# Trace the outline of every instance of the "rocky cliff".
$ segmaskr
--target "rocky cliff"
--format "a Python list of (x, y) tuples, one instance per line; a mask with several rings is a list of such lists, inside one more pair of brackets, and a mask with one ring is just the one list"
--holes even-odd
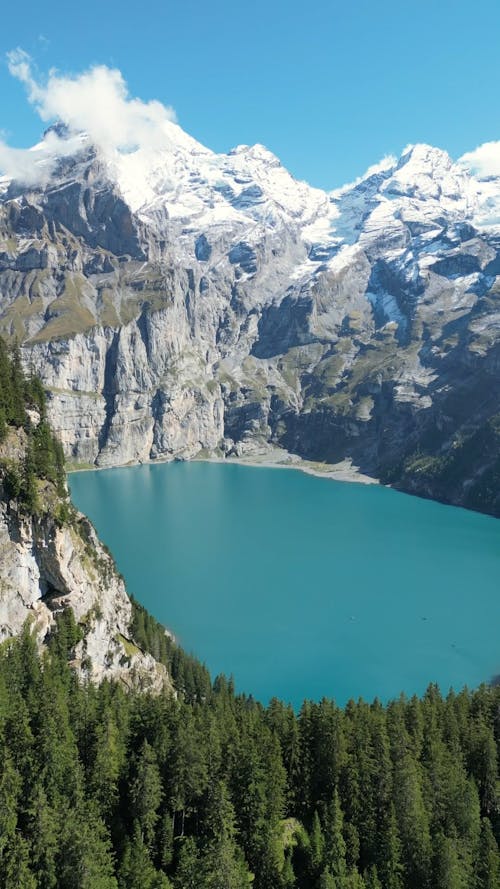
[(98, 682), (105, 678), (115, 679), (126, 685), (153, 691), (172, 686), (166, 668), (138, 648), (131, 636), (132, 605), (110, 555), (104, 548), (87, 518), (73, 510), (66, 498), (59, 495), (51, 482), (43, 479), (36, 480), (38, 506), (35, 513), (25, 508), (19, 497), (12, 496), (9, 473), (25, 459), (27, 443), (25, 430), (10, 428), (6, 437), (0, 444), (0, 641), (18, 635), (27, 621), (42, 647), (53, 633), (57, 615), (71, 607), (81, 637), (73, 651), (73, 665), (82, 678)]
[(241, 146), (227, 155), (215, 155), (169, 123), (168, 143), (144, 155), (143, 149), (104, 160), (83, 135), (72, 154), (65, 148), (44, 184), (36, 187), (5, 180), (0, 184), (0, 329), (23, 342), (24, 362), (41, 376), (50, 394), (50, 416), (71, 461), (102, 466), (155, 458), (191, 458), (199, 454), (249, 455), (276, 444), (311, 460), (332, 462), (349, 458), (365, 472), (412, 491), (499, 514), (500, 316), (500, 178), (475, 173), (463, 160), (455, 164), (445, 152), (426, 146), (412, 146), (399, 159), (389, 158), (352, 185), (329, 194), (295, 181), (270, 152), (260, 146)]

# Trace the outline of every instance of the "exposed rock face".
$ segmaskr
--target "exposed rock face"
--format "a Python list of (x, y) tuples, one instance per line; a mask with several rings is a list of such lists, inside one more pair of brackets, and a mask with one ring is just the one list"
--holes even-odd
[[(29, 191), (11, 182), (0, 197), (0, 328), (23, 341), (26, 365), (35, 367), (51, 393), (50, 416), (71, 460), (105, 466), (154, 458), (190, 458), (200, 453), (245, 454), (277, 444), (310, 459), (332, 461), (350, 457), (363, 471), (417, 492), (499, 513), (499, 496), (476, 497), (482, 478), (497, 478), (498, 448), (490, 419), (500, 412), (500, 228), (497, 224), (500, 180), (482, 179), (438, 149), (416, 145), (398, 160), (389, 159), (354, 185), (329, 194), (294, 181), (275, 157), (260, 146), (241, 146), (229, 155), (215, 156), (172, 124), (171, 144), (151, 157), (124, 156), (106, 164), (89, 145), (61, 161), (47, 187)], [(469, 452), (467, 465), (451, 473), (446, 459), (488, 423), (490, 447)]]
[[(59, 524), (50, 511), (32, 517), (21, 512), (17, 502), (6, 497), (3, 471), (0, 470), (0, 640), (19, 634), (27, 620), (33, 622), (33, 629), (41, 646), (53, 629), (55, 614), (70, 606), (77, 622), (83, 629), (83, 638), (76, 647), (74, 666), (82, 676), (98, 682), (105, 678), (110, 678), (151, 691), (157, 691), (171, 684), (165, 668), (135, 646), (130, 638), (132, 607), (121, 578), (117, 573), (111, 556), (105, 551), (88, 519), (79, 514), (69, 523)], [(13, 432), (0, 449), (2, 459), (22, 457), (22, 435)]]

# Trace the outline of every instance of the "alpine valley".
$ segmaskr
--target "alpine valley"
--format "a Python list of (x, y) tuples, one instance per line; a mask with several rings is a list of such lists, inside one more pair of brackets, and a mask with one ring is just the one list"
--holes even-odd
[[(89, 521), (69, 500), (61, 441), (72, 464), (108, 466), (154, 459), (209, 457), (272, 460), (277, 452), (328, 464), (343, 462), (407, 490), (500, 515), (500, 277), (500, 178), (483, 178), (439, 150), (419, 145), (383, 163), (353, 185), (329, 194), (295, 181), (266, 148), (243, 146), (217, 157), (167, 121), (159, 144), (120, 152), (97, 149), (86, 136), (56, 125), (28, 155), (29, 179), (0, 181), (0, 889), (500, 889), (499, 687), (494, 683), (443, 695), (435, 684), (422, 696), (382, 702), (306, 700), (298, 713), (274, 697), (267, 707), (220, 674), (213, 682), (206, 667), (184, 652), (144, 606), (128, 598), (122, 578)], [(470, 637), (479, 600), (473, 584), (461, 599), (445, 577)], [(408, 566), (386, 558), (387, 568), (406, 599)], [(365, 584), (379, 613), (369, 556), (358, 546), (353, 558), (369, 567)], [(244, 557), (231, 575), (226, 610), (236, 614), (232, 601), (246, 564)], [(350, 589), (332, 560), (330, 576), (351, 612)], [(260, 647), (249, 623), (239, 622), (257, 659)], [(367, 610), (374, 647), (386, 644)], [(367, 673), (373, 669), (365, 646), (355, 650)], [(138, 473), (210, 467), (140, 467)], [(300, 592), (305, 608), (315, 609), (306, 582)], [(188, 521), (186, 559), (196, 556)], [(453, 543), (471, 551), (469, 534), (463, 533)], [(319, 603), (314, 618), (325, 623), (329, 611)], [(421, 632), (429, 624), (417, 595)], [(256, 536), (246, 558), (261, 557)], [(215, 537), (230, 549), (211, 513)], [(494, 632), (496, 611), (481, 613)], [(443, 636), (443, 659), (456, 644)], [(394, 492), (356, 487), (360, 491), (398, 497)], [(309, 571), (300, 540), (294, 548)], [(325, 668), (316, 646), (310, 659)], [(420, 556), (439, 575), (427, 551)], [(332, 588), (315, 583), (323, 598)], [(295, 646), (305, 648), (302, 626)], [(468, 515), (485, 526), (494, 520)]]
[(500, 515), (500, 177), (480, 175), (465, 158), (455, 163), (444, 151), (425, 145), (410, 146), (399, 159), (387, 158), (350, 186), (328, 193), (296, 181), (264, 146), (242, 146), (218, 156), (191, 138), (177, 124), (165, 121), (161, 145), (103, 153), (88, 138), (57, 123), (31, 151), (38, 185), (3, 178), (0, 182), (0, 333), (21, 343), (24, 366), (37, 372), (49, 392), (48, 418), (74, 464), (107, 466), (148, 460), (205, 456), (252, 458), (282, 450), (319, 463), (349, 461), (364, 473), (405, 490)]

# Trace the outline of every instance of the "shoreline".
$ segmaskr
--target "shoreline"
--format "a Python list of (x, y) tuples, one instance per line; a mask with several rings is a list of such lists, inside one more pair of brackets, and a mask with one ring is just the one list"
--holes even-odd
[(363, 473), (347, 459), (334, 464), (308, 461), (280, 449), (273, 449), (266, 453), (244, 456), (227, 457), (219, 456), (204, 456), (196, 455), (188, 459), (163, 457), (133, 462), (115, 464), (108, 466), (98, 466), (89, 464), (72, 466), (68, 465), (66, 469), (66, 474), (110, 469), (127, 468), (144, 465), (153, 465), (178, 462), (193, 462), (240, 465), (257, 468), (296, 470), (312, 476), (342, 482), (355, 483), (367, 485), (381, 485), (379, 480)]
[(381, 485), (380, 480), (364, 474), (348, 459), (332, 464), (304, 460), (282, 451), (283, 455), (283, 460), (273, 459), (267, 454), (263, 454), (261, 459), (258, 455), (250, 457), (205, 457), (201, 458), (195, 457), (189, 462), (200, 462), (241, 465), (256, 468), (262, 468), (300, 471), (311, 476), (342, 482), (355, 483), (366, 485)]

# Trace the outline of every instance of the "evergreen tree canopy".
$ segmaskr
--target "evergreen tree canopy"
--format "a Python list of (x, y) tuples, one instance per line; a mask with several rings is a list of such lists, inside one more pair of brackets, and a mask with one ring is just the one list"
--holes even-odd
[[(99, 687), (77, 683), (67, 660), (79, 630), (70, 612), (59, 615), (58, 628), (46, 653), (40, 656), (28, 631), (0, 649), (0, 887), (131, 889), (247, 889), (330, 889), (500, 889), (498, 796), (495, 781), (499, 736), (500, 689), (485, 687), (443, 699), (433, 690), (435, 715), (428, 724), (428, 698), (368, 706), (361, 701), (333, 711), (329, 700), (312, 706), (319, 724), (334, 719), (335, 731), (320, 738), (310, 731), (312, 708), (306, 705), (298, 715), (285, 708), (277, 719), (277, 701), (265, 708), (244, 695), (236, 695), (232, 684), (219, 677), (200, 700), (188, 690), (176, 700), (166, 692), (152, 697), (105, 682)], [(331, 744), (340, 756), (327, 800), (312, 763), (325, 763), (332, 755)], [(170, 642), (169, 657), (182, 666), (185, 655)], [(295, 769), (286, 769), (290, 754), (290, 738), (295, 738)], [(371, 764), (374, 746), (382, 751), (376, 770)], [(419, 743), (414, 743), (413, 730), (423, 725)], [(352, 797), (356, 787), (363, 787), (363, 800)]]

